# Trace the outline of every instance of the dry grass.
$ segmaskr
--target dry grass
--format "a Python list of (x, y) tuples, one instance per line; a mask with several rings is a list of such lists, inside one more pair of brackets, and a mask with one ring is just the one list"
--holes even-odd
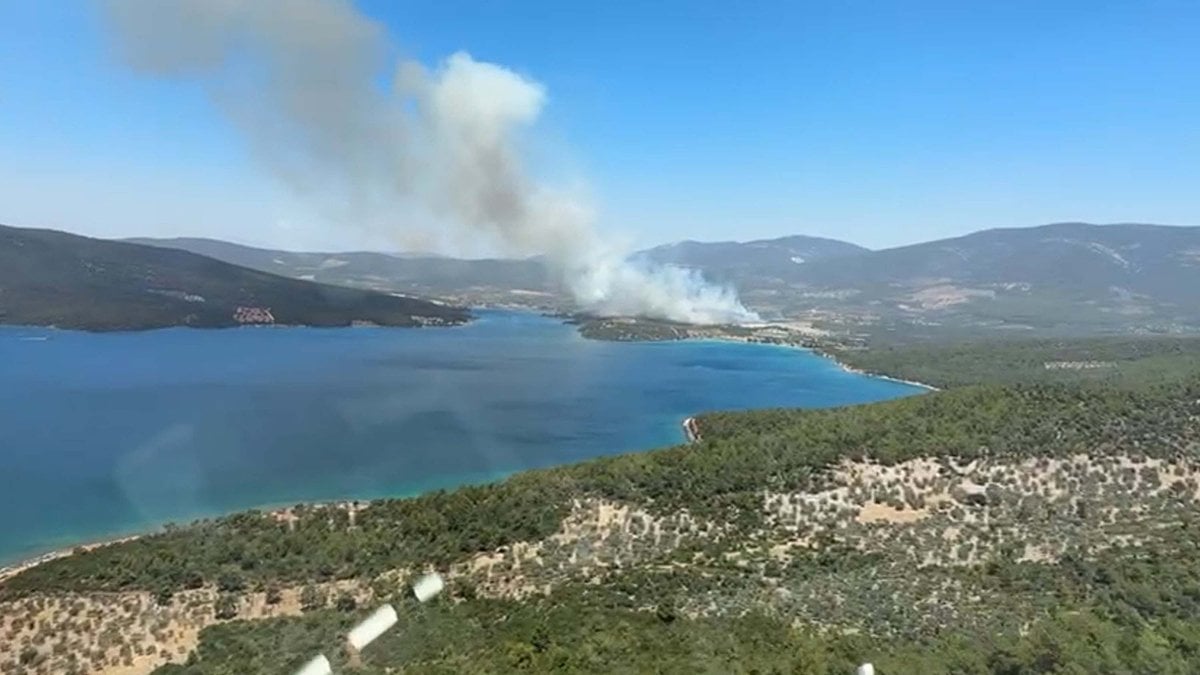
[(910, 562), (919, 565), (976, 565), (1010, 544), (1022, 549), (1017, 558), (1041, 563), (1055, 561), (1069, 542), (1083, 534), (1098, 547), (1138, 542), (1139, 524), (1165, 509), (1175, 508), (1183, 500), (1193, 505), (1200, 500), (1200, 463), (1184, 460), (1165, 460), (1124, 455), (1096, 458), (1082, 454), (1063, 459), (1037, 458), (1017, 462), (982, 459), (967, 463), (945, 460), (920, 459), (889, 466), (865, 462), (844, 462), (832, 472), (833, 487), (816, 493), (764, 493), (763, 503), (770, 528), (763, 534), (775, 542), (769, 550), (776, 559), (787, 562), (795, 549), (813, 547), (820, 532), (835, 533), (840, 540), (864, 551), (907, 552)]
[(666, 517), (657, 517), (641, 509), (611, 501), (596, 499), (577, 499), (556, 533), (539, 542), (518, 542), (491, 552), (477, 555), (453, 567), (449, 574), (449, 578), (469, 578), (482, 596), (520, 598), (535, 593), (547, 593), (557, 584), (569, 579), (594, 578), (605, 570), (638, 563), (674, 550), (689, 539), (720, 536), (720, 528), (714, 523), (699, 520), (685, 512)]
[[(150, 593), (141, 592), (36, 596), (0, 604), (0, 672), (27, 675), (55, 675), (74, 672), (104, 675), (141, 675), (167, 663), (184, 661), (197, 644), (202, 628), (223, 622), (215, 617), (214, 607), (218, 594), (214, 587), (177, 593), (168, 605), (158, 606)], [(237, 619), (258, 619), (301, 614), (300, 588), (282, 588), (280, 602), (268, 605), (265, 592), (245, 593), (240, 596)], [(317, 585), (329, 598), (348, 592), (361, 602), (370, 601), (371, 590), (357, 581), (340, 581)], [(39, 654), (37, 662), (23, 666), (18, 663), (21, 653), (31, 648)]]

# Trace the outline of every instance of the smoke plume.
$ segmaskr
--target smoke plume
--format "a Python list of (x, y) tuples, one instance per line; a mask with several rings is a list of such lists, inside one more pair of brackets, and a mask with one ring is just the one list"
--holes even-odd
[(523, 161), (521, 139), (540, 117), (547, 95), (542, 85), (499, 65), (477, 61), (465, 52), (457, 52), (432, 68), (401, 59), (387, 79), (388, 60), (395, 51), (382, 28), (344, 0), (103, 0), (120, 49), (129, 65), (149, 75), (199, 80), (258, 155), (277, 174), (303, 194), (334, 199), (358, 222), (378, 221), (365, 214), (384, 213), (400, 204), (414, 205), (462, 235), (490, 240), (511, 255), (540, 255), (571, 292), (580, 308), (600, 314), (639, 315), (696, 323), (741, 322), (755, 318), (729, 289), (710, 286), (695, 272), (673, 267), (656, 268), (630, 262), (624, 252), (597, 234), (586, 201), (533, 180)]

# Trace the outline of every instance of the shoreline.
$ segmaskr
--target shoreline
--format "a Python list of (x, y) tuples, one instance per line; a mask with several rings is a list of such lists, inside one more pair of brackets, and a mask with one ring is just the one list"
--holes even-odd
[[(141, 532), (85, 542), (44, 552), (4, 565), (0, 565), (0, 586), (23, 573), (44, 564), (76, 554), (152, 536), (162, 531), (162, 524)], [(769, 342), (747, 337), (727, 335), (685, 337), (678, 341), (704, 341), (727, 342), (776, 347), (805, 351), (831, 361), (844, 371), (858, 375), (880, 379), (937, 392), (939, 388), (925, 383), (869, 372), (841, 361), (833, 354), (818, 347), (787, 341)], [(281, 503), (275, 502), (198, 518), (179, 527), (188, 527), (198, 521), (251, 511), (258, 511), (269, 517), (285, 517), (297, 504), (309, 507), (352, 507), (357, 509), (379, 500), (415, 498), (427, 491), (418, 490), (401, 494), (356, 498), (349, 498)], [(683, 444), (694, 444), (701, 439), (695, 415), (690, 415), (682, 421)], [(502, 472), (499, 476), (485, 482), (504, 480), (514, 472)], [(474, 481), (468, 481), (456, 487), (479, 484)], [(57, 330), (49, 327), (24, 326), (28, 328)], [(478, 318), (474, 317), (468, 322), (447, 327), (467, 325)], [(645, 340), (645, 342), (661, 342), (664, 340)], [(645, 452), (655, 448), (648, 448), (636, 452)], [(447, 488), (443, 486), (428, 491)]]
[(868, 377), (885, 380), (917, 387), (933, 392), (942, 391), (939, 387), (915, 380), (910, 380), (870, 371), (851, 365), (839, 359), (833, 354), (812, 350), (816, 353), (835, 362), (840, 368), (848, 372)]
[(39, 554), (33, 557), (0, 567), (0, 585), (25, 572), (52, 561), (72, 556), (80, 552), (86, 552), (113, 545), (130, 542), (146, 536), (151, 533), (141, 533), (121, 536), (102, 540), (95, 540), (65, 548), (57, 549)]
[(54, 333), (73, 333), (89, 335), (120, 335), (139, 334), (180, 329), (200, 331), (227, 331), (245, 329), (326, 329), (332, 330), (369, 328), (392, 329), (453, 328), (466, 326), (476, 322), (478, 317), (472, 315), (460, 321), (445, 321), (438, 319), (427, 321), (418, 320), (412, 324), (383, 324), (366, 321), (353, 320), (346, 324), (328, 325), (300, 323), (258, 323), (206, 325), (175, 324), (132, 327), (90, 327), (31, 324), (19, 323), (0, 323), (0, 329), (43, 331)]
[[(832, 351), (822, 344), (822, 332), (812, 333), (781, 325), (768, 323), (758, 326), (727, 325), (723, 326), (689, 326), (671, 323), (672, 332), (668, 335), (658, 334), (632, 335), (613, 337), (606, 335), (589, 335), (586, 330), (587, 318), (569, 315), (551, 315), (576, 328), (576, 332), (585, 339), (607, 342), (640, 342), (649, 343), (683, 341), (702, 341), (726, 342), (779, 347), (802, 350), (832, 361), (843, 371), (859, 375), (911, 386), (932, 392), (941, 391), (939, 387), (926, 383), (865, 370), (845, 362)], [(730, 330), (739, 328), (750, 332), (738, 334)], [(631, 320), (619, 321), (615, 319), (608, 320), (635, 325)], [(594, 320), (604, 322), (603, 317)], [(770, 331), (770, 335), (759, 331)]]
[[(880, 373), (865, 370), (842, 361), (834, 354), (817, 346), (810, 346), (793, 342), (782, 341), (778, 342), (766, 342), (747, 337), (725, 335), (727, 336), (697, 336), (683, 338), (677, 341), (704, 341), (727, 342), (764, 346), (780, 347), (808, 352), (833, 362), (842, 370), (854, 374), (916, 387), (933, 392), (942, 391), (939, 387), (915, 380), (909, 380)], [(662, 342), (665, 340), (645, 340), (645, 342)]]
[(845, 363), (830, 355), (829, 358), (834, 361), (845, 371), (865, 376), (908, 385), (924, 389), (933, 392), (943, 391), (941, 388), (925, 383), (913, 380), (909, 380), (864, 370)]
[[(165, 523), (150, 527), (140, 532), (84, 541), (73, 545), (50, 550), (0, 566), (0, 591), (6, 582), (41, 565), (77, 554), (157, 535), (166, 531), (166, 526), (172, 524), (181, 529), (186, 529), (204, 521), (250, 512), (259, 512), (263, 516), (285, 522), (289, 519), (297, 506), (309, 508), (338, 508), (356, 511), (367, 508), (376, 501), (410, 499), (448, 488), (444, 487), (433, 487), (429, 489), (393, 495), (357, 498), (341, 498), (321, 500), (302, 500), (270, 503), (257, 506), (236, 509), (206, 516), (198, 516), (185, 523)], [(454, 487), (464, 487), (506, 480), (514, 472), (506, 472), (484, 482), (466, 481)]]
[[(23, 573), (50, 562), (80, 553), (134, 541), (165, 532), (165, 525), (158, 525), (141, 532), (88, 541), (47, 551), (6, 565), (0, 565), (0, 586)], [(357, 509), (360, 504), (369, 504), (377, 499), (338, 499), (334, 500), (292, 502), (285, 506), (279, 503), (231, 511), (215, 516), (199, 517), (177, 527), (187, 528), (205, 520), (253, 511), (260, 511), (265, 517), (284, 518), (298, 505), (322, 508), (352, 506)]]

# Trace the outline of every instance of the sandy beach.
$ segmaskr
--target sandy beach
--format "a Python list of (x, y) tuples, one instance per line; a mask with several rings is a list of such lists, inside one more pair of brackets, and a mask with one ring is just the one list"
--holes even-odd
[(4, 567), (0, 567), (0, 584), (24, 572), (51, 561), (69, 556), (81, 551), (88, 551), (107, 546), (136, 540), (144, 535), (137, 534), (95, 542), (86, 543), (41, 554), (32, 558)]

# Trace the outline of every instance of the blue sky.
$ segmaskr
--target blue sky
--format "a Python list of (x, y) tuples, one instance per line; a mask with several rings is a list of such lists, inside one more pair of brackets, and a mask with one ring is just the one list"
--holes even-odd
[[(495, 2), (359, 0), (361, 10), (383, 24), (402, 53), (433, 64), (457, 50), (506, 66), (546, 84), (550, 99), (537, 134), (539, 150), (590, 182), (604, 229), (650, 244), (681, 239), (746, 239), (799, 233), (835, 237), (877, 248), (981, 230), (1067, 220), (1200, 225), (1200, 3), (1182, 0), (961, 2), (924, 0), (809, 2)], [(87, 2), (0, 1), (0, 223), (56, 227), (100, 236), (199, 235), (294, 248), (348, 248), (383, 245), (351, 230), (328, 227), (262, 170), (201, 89), (192, 84), (145, 79), (128, 71), (113, 57), (98, 10)]]

